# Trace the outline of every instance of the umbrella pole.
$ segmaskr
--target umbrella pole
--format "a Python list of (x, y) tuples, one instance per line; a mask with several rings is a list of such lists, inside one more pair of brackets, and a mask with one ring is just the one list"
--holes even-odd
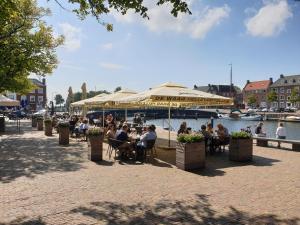
[(125, 121), (127, 121), (127, 108), (125, 108)]
[(104, 125), (105, 115), (104, 108), (102, 108), (102, 122), (103, 128), (105, 124)]
[(169, 102), (168, 116), (169, 127), (168, 131), (169, 129), (168, 138), (169, 138), (168, 143), (168, 147), (171, 147), (171, 139), (170, 141), (171, 135), (170, 134), (171, 130), (170, 132), (171, 127), (170, 123), (171, 115), (171, 106)]

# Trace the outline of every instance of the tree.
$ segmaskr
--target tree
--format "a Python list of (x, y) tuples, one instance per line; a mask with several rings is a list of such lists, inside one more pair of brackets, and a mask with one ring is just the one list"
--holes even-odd
[(44, 8), (37, 6), (36, 0), (1, 0), (0, 3), (0, 84), (0, 93), (6, 90), (14, 92), (25, 93), (35, 88), (28, 78), (29, 74), (43, 75), (50, 74), (57, 65), (58, 63), (55, 51), (58, 46), (64, 42), (62, 37), (55, 38), (51, 27), (47, 26), (42, 17), (49, 15), (50, 11)]
[(257, 101), (257, 99), (255, 95), (254, 94), (250, 94), (252, 95), (248, 96), (248, 105), (249, 105), (253, 106)]
[(61, 94), (57, 94), (55, 97), (55, 103), (56, 105), (60, 105), (60, 107), (62, 103), (63, 105), (64, 101), (64, 100)]
[(114, 92), (117, 92), (121, 90), (122, 88), (119, 86), (115, 88)]
[(277, 93), (273, 90), (271, 91), (267, 94), (267, 99), (270, 103), (275, 102), (276, 102), (278, 98)]
[[(112, 11), (110, 10), (115, 10), (119, 12), (124, 15), (130, 10), (135, 11), (133, 12), (140, 14), (144, 18), (150, 19), (147, 13), (148, 9), (144, 4), (143, 0), (131, 0), (133, 1), (123, 0), (68, 0), (68, 2), (73, 4), (74, 8), (70, 9), (78, 15), (80, 19), (83, 19), (90, 15), (94, 16), (97, 20), (97, 21), (103, 25), (105, 25), (108, 31), (113, 31), (113, 25), (106, 23), (101, 20), (101, 16), (108, 14)], [(187, 13), (191, 14), (186, 1), (180, 0), (156, 0), (156, 5), (160, 6), (161, 5), (166, 4), (171, 5), (171, 9), (170, 13), (177, 18), (178, 13)], [(56, 2), (63, 8), (66, 7), (62, 4), (63, 0), (53, 0)]]
[(291, 92), (290, 101), (293, 105), (296, 103), (300, 102), (299, 90), (295, 88), (293, 88)]

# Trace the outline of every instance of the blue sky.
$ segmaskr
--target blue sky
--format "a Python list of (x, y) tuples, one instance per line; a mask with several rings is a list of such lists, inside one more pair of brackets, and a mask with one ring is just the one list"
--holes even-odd
[[(87, 83), (88, 90), (107, 90), (112, 91), (118, 86), (139, 91), (170, 81), (180, 83), (189, 87), (194, 85), (221, 84), (229, 84), (230, 63), (233, 63), (233, 82), (242, 88), (247, 80), (262, 80), (271, 77), (276, 80), (281, 73), (287, 75), (300, 74), (300, 2), (289, 0), (241, 0), (237, 1), (189, 0), (193, 16), (184, 15), (174, 18), (168, 14), (169, 7), (157, 7), (149, 0), (145, 1), (149, 9), (150, 21), (146, 20), (133, 13), (123, 16), (113, 12), (102, 20), (114, 24), (114, 32), (108, 32), (92, 18), (81, 21), (72, 13), (63, 10), (52, 0), (48, 3), (44, 0), (38, 0), (39, 4), (48, 7), (52, 10), (52, 16), (46, 18), (48, 24), (52, 26), (56, 33), (65, 35), (66, 39), (65, 45), (59, 48), (57, 52), (60, 63), (52, 75), (47, 76), (49, 101), (57, 92), (65, 97), (69, 86), (72, 86), (74, 92), (79, 91), (83, 82)], [(73, 6), (65, 4), (68, 9)]]

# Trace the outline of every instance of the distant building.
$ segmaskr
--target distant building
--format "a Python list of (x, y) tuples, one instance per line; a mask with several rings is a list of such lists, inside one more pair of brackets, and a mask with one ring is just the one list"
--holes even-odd
[(268, 107), (267, 94), (269, 90), (270, 85), (273, 84), (273, 79), (271, 78), (268, 80), (256, 81), (250, 82), (250, 80), (247, 80), (247, 82), (244, 88), (243, 89), (243, 99), (244, 103), (246, 106), (250, 106), (249, 102), (249, 97), (251, 96), (255, 96), (256, 100), (256, 101), (253, 106), (258, 107)]
[(208, 86), (198, 86), (194, 85), (194, 89), (197, 90), (213, 94), (219, 95), (225, 97), (233, 98), (234, 100), (235, 105), (236, 105), (240, 106), (243, 102), (243, 98), (242, 95), (241, 90), (239, 87), (232, 85), (218, 85), (208, 84)]
[(300, 75), (297, 75), (285, 76), (281, 74), (279, 79), (274, 82), (270, 87), (270, 89), (275, 91), (277, 94), (277, 102), (272, 102), (272, 107), (277, 108), (284, 108), (293, 106), (299, 108), (300, 104), (295, 102), (294, 106), (290, 101), (292, 89), (295, 88), (300, 91)]
[(29, 93), (25, 95), (15, 94), (15, 99), (20, 101), (21, 105), (29, 110), (31, 110), (35, 111), (40, 109), (45, 108), (47, 100), (46, 89), (46, 81), (44, 77), (42, 80), (43, 81), (40, 81), (36, 79), (30, 79), (30, 80), (37, 88)]

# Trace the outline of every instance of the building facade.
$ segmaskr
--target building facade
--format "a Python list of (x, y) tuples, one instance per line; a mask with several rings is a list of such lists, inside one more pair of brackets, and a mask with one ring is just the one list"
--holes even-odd
[[(273, 84), (273, 79), (271, 78), (268, 80), (256, 81), (250, 82), (250, 80), (247, 80), (247, 82), (242, 92), (243, 94), (243, 101), (245, 105), (245, 106), (252, 107), (260, 107), (264, 108), (265, 107), (269, 107), (269, 104), (267, 100), (267, 93), (268, 95), (270, 85)], [(251, 105), (249, 102), (249, 98), (252, 96), (254, 96), (256, 100), (256, 102), (255, 103)]]
[(22, 106), (28, 110), (34, 111), (39, 110), (43, 108), (45, 108), (47, 101), (47, 96), (46, 81), (44, 77), (41, 82), (37, 79), (30, 79), (33, 84), (37, 87), (36, 89), (25, 95), (16, 94), (16, 100), (19, 100)]
[(219, 95), (224, 97), (233, 98), (234, 100), (235, 105), (241, 105), (243, 101), (241, 90), (239, 87), (232, 85), (218, 85), (208, 84), (208, 86), (198, 86), (194, 85), (194, 89), (197, 90), (213, 94)]
[(277, 80), (270, 86), (270, 90), (274, 91), (277, 95), (277, 100), (276, 102), (272, 102), (272, 107), (277, 108), (295, 107), (298, 108), (300, 107), (300, 103), (299, 102), (295, 103), (294, 104), (290, 102), (292, 90), (295, 89), (299, 92), (300, 90), (300, 75), (297, 75), (285, 76), (281, 74), (279, 79)]

